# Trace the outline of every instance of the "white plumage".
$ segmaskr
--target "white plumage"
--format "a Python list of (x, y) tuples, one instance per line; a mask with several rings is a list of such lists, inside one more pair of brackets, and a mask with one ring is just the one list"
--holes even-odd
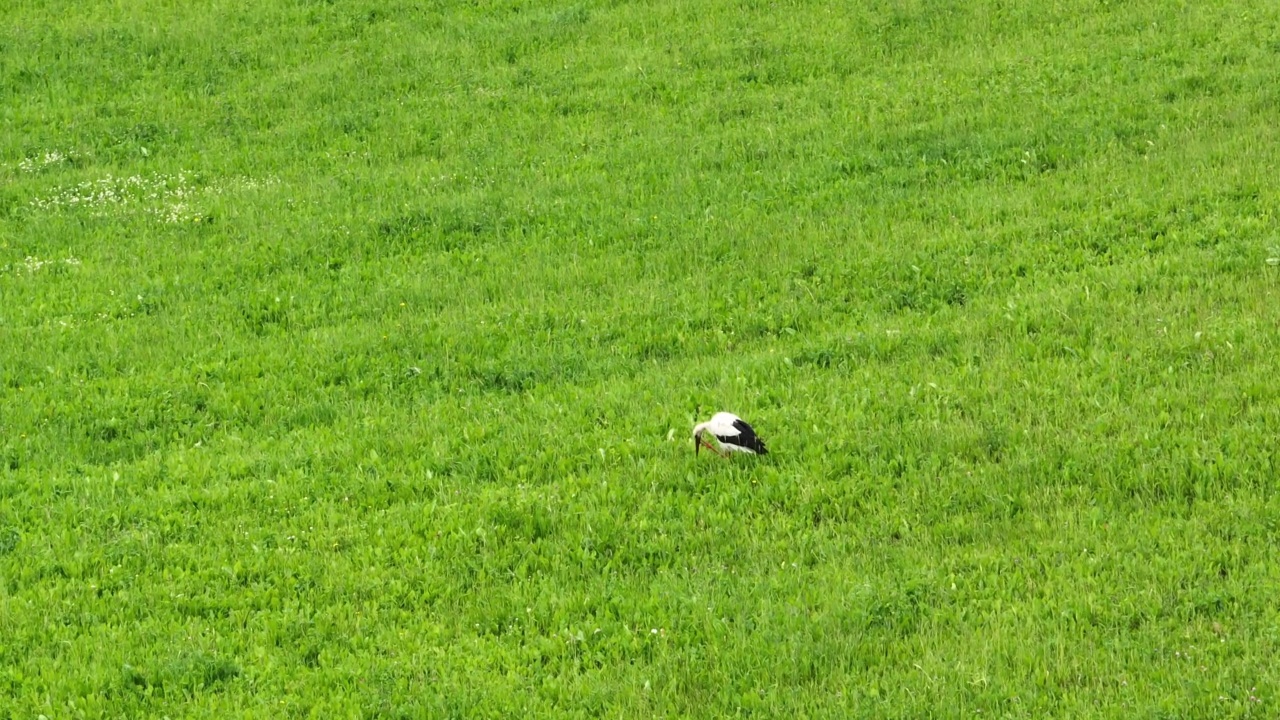
[[(752, 454), (767, 454), (767, 449), (750, 425), (739, 417), (729, 412), (718, 412), (708, 421), (695, 425), (693, 432), (695, 443), (695, 455), (703, 445), (725, 457), (734, 452)], [(719, 443), (719, 450), (706, 438), (708, 434), (716, 438)]]

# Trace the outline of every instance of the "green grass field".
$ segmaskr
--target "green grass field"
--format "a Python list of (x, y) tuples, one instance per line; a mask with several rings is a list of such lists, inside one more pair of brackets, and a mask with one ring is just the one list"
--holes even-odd
[[(859, 4), (338, 0), (46, 2), (6, 1), (0, 37), (0, 718), (507, 717), (1266, 718), (1280, 713), (1280, 39), (1280, 6), (1273, 2), (871, 0)], [(772, 449), (765, 458), (694, 457), (690, 427), (721, 408), (749, 418)]]

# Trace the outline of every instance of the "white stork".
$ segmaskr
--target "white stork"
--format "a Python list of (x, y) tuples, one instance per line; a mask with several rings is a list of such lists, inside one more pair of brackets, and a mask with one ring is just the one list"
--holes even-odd
[[(750, 425), (739, 417), (729, 412), (718, 412), (709, 421), (695, 425), (693, 432), (696, 455), (702, 445), (722, 456), (726, 457), (735, 452), (764, 455), (767, 451), (765, 445)], [(719, 449), (704, 436), (708, 434), (715, 437), (719, 444)]]

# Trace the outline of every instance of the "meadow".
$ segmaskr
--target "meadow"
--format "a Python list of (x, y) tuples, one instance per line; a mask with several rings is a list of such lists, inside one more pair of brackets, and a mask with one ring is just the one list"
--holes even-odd
[[(0, 718), (475, 717), (1264, 718), (1280, 713), (1280, 362), (1280, 6), (1273, 2), (868, 0), (862, 3), (371, 0), (6, 2), (0, 13)], [(772, 450), (762, 458), (695, 457), (689, 430), (718, 409), (747, 417)]]

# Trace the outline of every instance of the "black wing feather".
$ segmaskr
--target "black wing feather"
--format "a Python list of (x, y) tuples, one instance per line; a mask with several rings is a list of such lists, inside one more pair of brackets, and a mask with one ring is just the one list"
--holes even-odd
[(760, 455), (767, 454), (767, 448), (749, 424), (739, 419), (734, 421), (733, 425), (735, 429), (739, 430), (739, 434), (735, 436), (716, 436), (722, 443), (735, 445), (746, 448)]

